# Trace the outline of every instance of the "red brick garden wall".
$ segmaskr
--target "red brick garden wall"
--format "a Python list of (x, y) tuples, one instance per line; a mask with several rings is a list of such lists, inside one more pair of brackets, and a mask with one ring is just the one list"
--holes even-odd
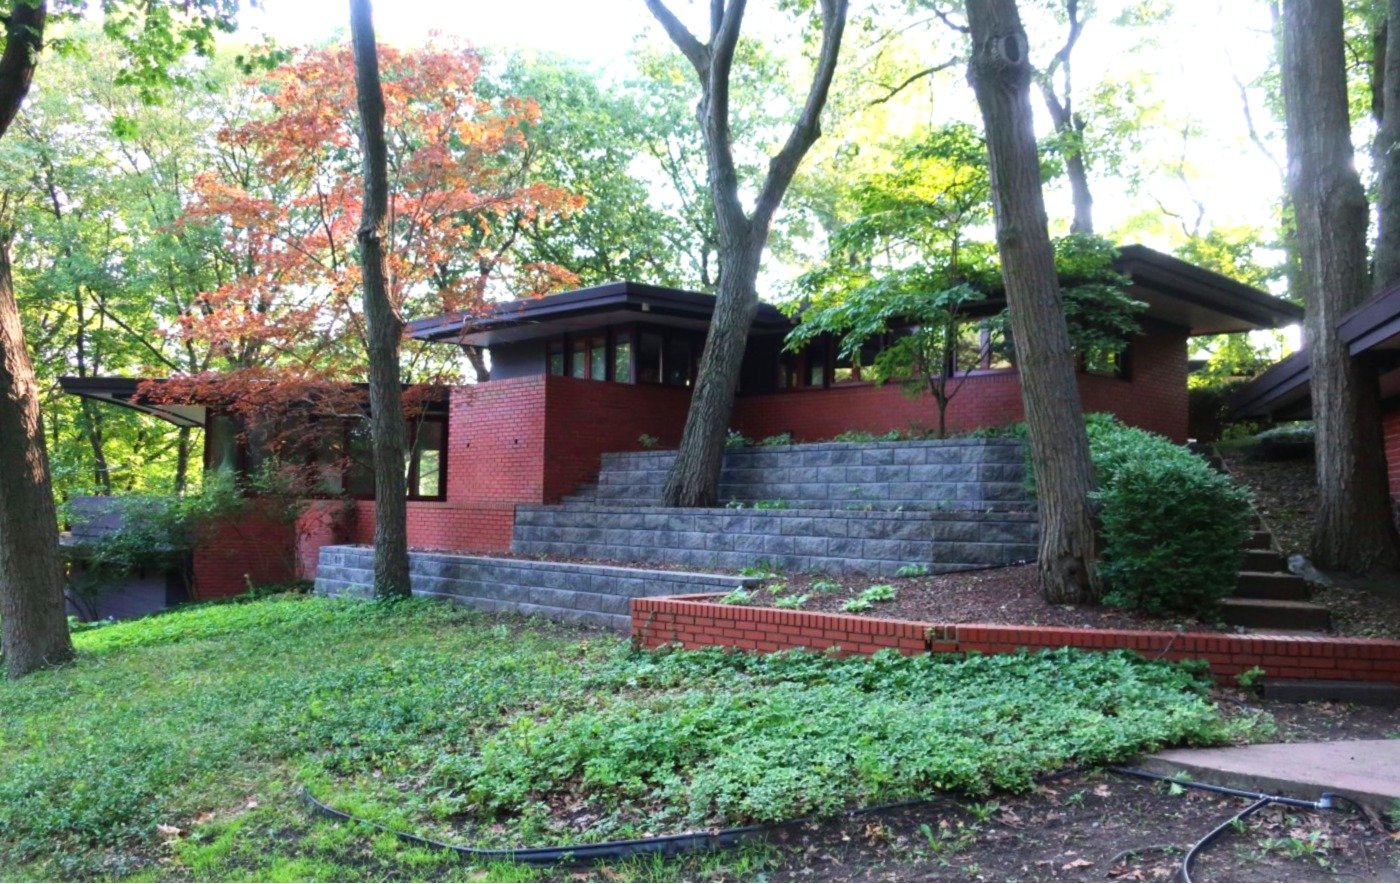
[(1255, 636), (1220, 633), (1183, 633), (1018, 626), (949, 625), (716, 604), (711, 596), (681, 596), (666, 598), (636, 598), (631, 603), (633, 641), (646, 649), (677, 643), (687, 648), (728, 647), (765, 653), (798, 648), (818, 651), (838, 647), (842, 653), (869, 653), (890, 648), (906, 654), (937, 653), (1010, 653), (1020, 649), (1128, 649), (1147, 657), (1173, 660), (1200, 659), (1207, 661), (1214, 676), (1225, 680), (1258, 666), (1271, 678), (1400, 682), (1400, 641), (1302, 636)]
[[(878, 433), (918, 426), (929, 430), (937, 426), (937, 408), (928, 396), (908, 397), (896, 386), (851, 385), (827, 389), (799, 390), (737, 398), (733, 426), (754, 440), (790, 431), (798, 441), (819, 441), (853, 429)], [(1160, 433), (1182, 443), (1187, 437), (1187, 337), (1181, 332), (1154, 332), (1133, 342), (1129, 379), (1083, 373), (1078, 376), (1081, 399), (1084, 410), (1114, 412), (1127, 423)], [(949, 433), (1022, 421), (1024, 413), (1018, 376), (1014, 371), (1001, 371), (969, 376), (949, 406), (947, 420)]]

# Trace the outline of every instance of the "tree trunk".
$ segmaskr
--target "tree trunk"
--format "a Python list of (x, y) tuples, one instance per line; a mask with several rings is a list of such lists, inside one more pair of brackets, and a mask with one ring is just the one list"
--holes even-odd
[(188, 478), (190, 454), (190, 427), (181, 427), (178, 434), (176, 471), (174, 479), (174, 493), (183, 494), (188, 484)]
[(109, 468), (105, 455), (105, 449), (102, 416), (89, 400), (84, 399), (81, 404), (85, 432), (94, 458), (94, 480), (101, 493), (109, 496), (114, 492)]
[(1341, 317), (1368, 296), (1366, 241), (1369, 208), (1354, 165), (1346, 82), (1341, 0), (1286, 0), (1283, 7), (1284, 62), (1283, 73), (1290, 189), (1295, 209), (1306, 303), (1305, 336), (1312, 369), (1311, 394), (1316, 433), (1318, 499), (1312, 541), (1313, 557), (1324, 567), (1359, 572), (1400, 562), (1400, 541), (1393, 522), (1380, 421), (1378, 372), (1366, 359), (1353, 359), (1336, 326)]
[[(71, 659), (73, 653), (67, 625), (56, 517), (36, 380), (25, 342), (10, 267), (8, 241), (0, 241), (0, 622), (0, 640), (9, 676), (15, 679), (37, 669)], [(5, 21), (7, 37), (4, 50), (0, 57), (0, 137), (9, 129), (26, 96), (42, 44), (46, 4), (15, 3)]]
[(1094, 232), (1092, 216), (1093, 200), (1090, 188), (1088, 172), (1083, 153), (1084, 124), (1058, 97), (1050, 83), (1044, 81), (1041, 85), (1042, 94), (1056, 132), (1067, 146), (1064, 153), (1066, 175), (1070, 184), (1073, 209), (1071, 233), (1088, 235)]
[(668, 474), (662, 495), (666, 506), (713, 506), (717, 504), (718, 481), (722, 467), (727, 433), (749, 328), (758, 309), (758, 298), (754, 282), (757, 274), (757, 254), (739, 266), (723, 260), (728, 253), (721, 252), (722, 266), (714, 311), (700, 361), (697, 378), (675, 463)]
[(18, 678), (35, 670), (69, 660), (73, 654), (66, 618), (61, 562), (58, 552), (58, 529), (43, 431), (38, 386), (24, 341), (13, 283), (8, 242), (0, 242), (0, 441), (0, 562), (0, 641), (9, 678)]
[[(1377, 59), (1382, 69), (1379, 86), (1380, 100), (1375, 107), (1379, 115), (1374, 151), (1375, 167), (1379, 176), (1377, 206), (1379, 223), (1375, 252), (1372, 290), (1378, 292), (1400, 281), (1400, 25), (1380, 29), (1385, 39), (1377, 44)], [(1400, 0), (1390, 0), (1388, 21), (1400, 23)]]
[(822, 35), (816, 65), (803, 108), (778, 153), (772, 157), (751, 213), (745, 214), (739, 198), (739, 178), (732, 151), (729, 114), (729, 80), (747, 0), (710, 0), (710, 42), (702, 44), (660, 0), (646, 0), (647, 6), (695, 70), (703, 92), (698, 114), (706, 148), (709, 186), (719, 244), (719, 275), (714, 310), (679, 448), (662, 493), (666, 506), (707, 506), (716, 503), (725, 441), (749, 329), (758, 306), (756, 279), (773, 218), (800, 163), (820, 133), (820, 120), (839, 56), (849, 0), (820, 0)]
[(1093, 487), (1093, 473), (1064, 312), (1047, 227), (1029, 94), (1031, 74), (1026, 39), (1015, 0), (967, 0), (966, 7), (973, 46), (969, 74), (983, 118), (988, 142), (994, 213), (1011, 326), (1018, 356), (1019, 374), (1038, 492), (1039, 542), (1039, 582), (1046, 599), (1055, 603), (1089, 602), (1098, 600), (1095, 525), (1089, 497)]
[(387, 211), (387, 149), (384, 131), (384, 108), (370, 0), (350, 0), (357, 98), (360, 116), (365, 185), (364, 205), (358, 234), (367, 332), (375, 494), (374, 567), (375, 595), (381, 597), (407, 596), (411, 593), (406, 534), (406, 427), (403, 415), (399, 355), (403, 323), (390, 301), (386, 285), (384, 246)]

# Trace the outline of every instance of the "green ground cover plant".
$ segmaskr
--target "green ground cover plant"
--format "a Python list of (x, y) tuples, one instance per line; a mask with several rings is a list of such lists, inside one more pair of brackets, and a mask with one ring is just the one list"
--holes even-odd
[(1073, 764), (1110, 762), (1167, 744), (1216, 742), (1233, 735), (1191, 670), (1117, 654), (1064, 653), (960, 658), (835, 658), (802, 652), (765, 657), (717, 652), (639, 653), (614, 636), (488, 616), (433, 602), (362, 603), (289, 596), (201, 607), (80, 632), (78, 662), (0, 689), (0, 865), (7, 877), (196, 879), (528, 878), (536, 873), (510, 864), (473, 870), (436, 853), (310, 816), (299, 798), (304, 785), (329, 802), (379, 822), (453, 840), (500, 846), (594, 840), (772, 819), (948, 790), (976, 795), (1028, 787), (1035, 774)]

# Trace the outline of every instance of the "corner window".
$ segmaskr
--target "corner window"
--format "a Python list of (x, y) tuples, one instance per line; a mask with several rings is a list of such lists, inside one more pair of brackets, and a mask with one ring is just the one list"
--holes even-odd
[(632, 383), (632, 348), (631, 341), (620, 337), (614, 345), (613, 372), (613, 380), (619, 383)]
[(564, 348), (562, 342), (549, 345), (547, 353), (547, 370), (550, 375), (561, 376), (565, 374), (566, 361)]

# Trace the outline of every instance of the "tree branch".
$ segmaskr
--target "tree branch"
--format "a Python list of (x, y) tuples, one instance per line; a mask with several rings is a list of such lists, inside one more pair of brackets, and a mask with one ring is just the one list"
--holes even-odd
[(671, 11), (661, 0), (645, 0), (648, 10), (662, 25), (669, 37), (696, 70), (703, 81), (708, 75), (710, 49), (702, 44)]
[(959, 64), (959, 59), (954, 59), (924, 69), (913, 74), (897, 85), (892, 87), (884, 84), (880, 84), (887, 90), (886, 94), (869, 102), (868, 107), (872, 107), (889, 101), (901, 92), (918, 81)]
[(821, 0), (823, 22), (821, 46), (811, 85), (802, 112), (779, 153), (770, 161), (768, 174), (754, 209), (753, 222), (756, 227), (766, 227), (770, 222), (802, 158), (820, 134), (820, 118), (837, 65), (849, 0)]

